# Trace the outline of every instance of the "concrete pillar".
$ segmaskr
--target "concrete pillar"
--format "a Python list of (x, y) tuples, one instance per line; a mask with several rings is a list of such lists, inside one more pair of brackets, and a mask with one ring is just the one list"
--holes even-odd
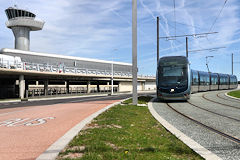
[(25, 90), (29, 90), (29, 83), (26, 79), (25, 82)]
[(28, 51), (29, 51), (29, 46), (30, 42), (29, 39), (30, 28), (26, 27), (13, 27), (11, 28), (14, 34), (15, 38), (15, 49), (23, 50)]
[(20, 75), (19, 78), (19, 96), (22, 100), (24, 98), (25, 88), (25, 84), (24, 75)]
[(66, 93), (69, 94), (69, 81), (67, 81), (65, 82), (66, 86)]
[(28, 98), (29, 84), (27, 80), (25, 80), (25, 97)]
[(48, 80), (45, 80), (44, 83), (44, 95), (47, 96), (48, 94)]
[(87, 81), (87, 93), (90, 93), (91, 91), (91, 86), (90, 88), (91, 84), (90, 86), (90, 81)]
[(142, 82), (142, 89), (144, 92), (145, 88), (145, 82)]
[(121, 81), (120, 83), (119, 81), (118, 88), (118, 92), (121, 92), (122, 90), (121, 86), (122, 87)]
[(99, 81), (97, 83), (97, 92), (100, 92), (100, 88)]

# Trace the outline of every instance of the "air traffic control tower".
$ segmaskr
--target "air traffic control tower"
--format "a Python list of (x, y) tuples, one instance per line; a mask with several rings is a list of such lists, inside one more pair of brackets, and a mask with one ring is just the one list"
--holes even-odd
[(12, 30), (15, 37), (15, 49), (29, 51), (30, 39), (30, 31), (35, 31), (42, 30), (43, 26), (45, 22), (37, 20), (35, 20), (36, 15), (28, 11), (20, 9), (9, 7), (11, 8), (6, 9), (5, 12), (7, 16), (8, 20), (6, 23), (6, 26)]

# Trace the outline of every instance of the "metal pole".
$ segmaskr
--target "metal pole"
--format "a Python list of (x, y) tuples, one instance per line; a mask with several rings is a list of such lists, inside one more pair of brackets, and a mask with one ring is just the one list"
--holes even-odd
[(186, 37), (186, 56), (188, 59), (188, 37)]
[(133, 105), (137, 105), (138, 101), (137, 86), (137, 71), (138, 73), (137, 64), (137, 0), (132, 0), (132, 76), (133, 92)]
[(233, 74), (233, 52), (232, 54), (232, 76)]
[(111, 83), (111, 95), (113, 95), (113, 62), (112, 60), (111, 68), (112, 72)]
[(206, 56), (206, 64), (209, 74), (210, 72), (208, 65), (208, 61), (207, 60), (208, 56)]
[(159, 54), (159, 17), (157, 17), (157, 64), (158, 66)]

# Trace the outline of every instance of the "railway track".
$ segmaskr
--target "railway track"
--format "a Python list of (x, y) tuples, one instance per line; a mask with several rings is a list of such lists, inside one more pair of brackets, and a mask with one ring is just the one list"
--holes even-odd
[(166, 103), (168, 107), (177, 113), (186, 118), (203, 127), (209, 130), (222, 136), (238, 144), (240, 144), (240, 139), (239, 139), (235, 137), (225, 133), (214, 128), (210, 126), (206, 125), (199, 121), (191, 117), (190, 117), (183, 113), (179, 111), (172, 106), (168, 103)]
[(212, 100), (208, 98), (207, 99), (205, 95), (207, 94), (203, 94), (202, 97), (204, 99), (211, 102), (225, 106), (237, 109), (240, 109), (240, 107), (237, 107), (232, 105), (226, 104)]
[[(234, 101), (234, 102), (240, 102), (240, 100), (237, 99), (234, 99), (232, 98), (231, 100), (230, 98), (224, 98), (220, 96), (221, 93), (219, 93), (217, 95), (218, 98), (223, 99), (232, 102)], [(223, 93), (223, 92), (222, 92)]]
[(240, 122), (240, 119), (238, 119), (224, 115), (210, 110), (204, 108), (194, 104), (190, 102), (186, 102), (189, 104), (195, 107), (208, 112), (213, 114), (227, 118), (235, 121)]

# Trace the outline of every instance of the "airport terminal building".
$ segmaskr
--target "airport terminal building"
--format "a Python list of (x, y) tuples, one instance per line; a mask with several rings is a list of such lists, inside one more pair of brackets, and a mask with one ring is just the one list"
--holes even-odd
[[(132, 64), (128, 63), (109, 61), (94, 59), (84, 58), (55, 54), (34, 52), (30, 51), (30, 32), (35, 31), (40, 31), (44, 26), (45, 22), (37, 19), (35, 14), (29, 11), (17, 8), (17, 6), (7, 8), (5, 11), (7, 18), (6, 27), (12, 30), (15, 40), (15, 49), (4, 48), (0, 50), (0, 98), (20, 97), (21, 98), (28, 96), (60, 94), (79, 93), (104, 92), (109, 92), (112, 88), (116, 92), (132, 91)], [(156, 88), (155, 81), (155, 77), (151, 76), (138, 76), (138, 90), (151, 90)]]
[[(77, 57), (35, 52), (4, 48), (0, 50), (0, 69), (6, 69), (10, 70), (24, 71), (25, 77), (24, 76), (25, 86), (25, 91), (29, 92), (23, 94), (31, 96), (50, 94), (82, 93), (103, 92), (111, 92), (111, 78), (115, 79), (113, 83), (114, 92), (124, 92), (132, 90), (132, 84), (131, 80), (132, 76), (132, 64), (128, 63), (109, 61)], [(20, 83), (19, 77), (15, 75), (3, 75), (1, 79), (0, 92), (0, 98), (6, 97), (18, 97), (20, 93), (19, 89)], [(155, 89), (155, 77), (142, 76), (138, 81), (138, 90), (151, 90)], [(13, 57), (13, 62), (9, 60), (9, 57)], [(17, 64), (14, 60), (18, 59)], [(1, 56), (8, 56), (5, 58)], [(8, 92), (9, 95), (4, 94)]]

